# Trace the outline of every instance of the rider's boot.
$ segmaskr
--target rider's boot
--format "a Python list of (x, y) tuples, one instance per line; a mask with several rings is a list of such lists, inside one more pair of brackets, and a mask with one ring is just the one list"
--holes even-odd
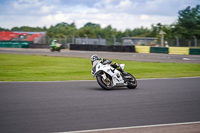
[(123, 70), (120, 72), (125, 76), (129, 74)]
[(122, 73), (122, 77), (125, 78), (126, 78), (127, 75), (128, 77), (128, 73), (126, 72), (121, 68), (118, 70)]

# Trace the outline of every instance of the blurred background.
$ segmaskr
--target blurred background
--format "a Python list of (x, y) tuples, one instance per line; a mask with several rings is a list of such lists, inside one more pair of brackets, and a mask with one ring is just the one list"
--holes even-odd
[(35, 0), (31, 1), (25, 0), (0, 0), (0, 47), (43, 48), (48, 48), (49, 44), (56, 39), (58, 43), (62, 44), (62, 48), (69, 48), (69, 44), (80, 44), (105, 45), (109, 46), (114, 45), (128, 46), (137, 45), (141, 46), (164, 47), (200, 47), (200, 5), (198, 4), (199, 0), (193, 0), (189, 1), (185, 0), (130, 0), (104, 0), (100, 1), (78, 0), (74, 1), (70, 0), (66, 1), (62, 0), (53, 1), (41, 0)]

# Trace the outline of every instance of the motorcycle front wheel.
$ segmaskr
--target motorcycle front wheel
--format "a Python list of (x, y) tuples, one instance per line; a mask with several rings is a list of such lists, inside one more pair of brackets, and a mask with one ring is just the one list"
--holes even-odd
[(111, 90), (113, 86), (112, 80), (111, 77), (107, 77), (107, 78), (105, 81), (101, 75), (98, 75), (96, 78), (98, 83), (103, 89), (107, 90)]
[(137, 86), (137, 81), (134, 76), (129, 73), (127, 74), (133, 78), (131, 78), (129, 79), (127, 87), (130, 89), (135, 89)]

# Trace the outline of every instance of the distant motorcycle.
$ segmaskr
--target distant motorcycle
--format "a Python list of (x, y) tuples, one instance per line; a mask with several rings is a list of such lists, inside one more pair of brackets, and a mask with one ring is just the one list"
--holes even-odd
[[(137, 81), (134, 76), (129, 73), (125, 76), (122, 76), (122, 75), (119, 70), (118, 70), (114, 68), (109, 64), (102, 64), (101, 61), (98, 61), (94, 66), (92, 69), (91, 74), (96, 78), (98, 83), (102, 88), (106, 90), (110, 90), (114, 87), (128, 87), (130, 89), (135, 89), (137, 86)], [(123, 70), (126, 64), (120, 64)]]
[(57, 40), (53, 40), (51, 45), (50, 46), (50, 51), (52, 52), (56, 51), (60, 52), (61, 50), (61, 44), (57, 43)]

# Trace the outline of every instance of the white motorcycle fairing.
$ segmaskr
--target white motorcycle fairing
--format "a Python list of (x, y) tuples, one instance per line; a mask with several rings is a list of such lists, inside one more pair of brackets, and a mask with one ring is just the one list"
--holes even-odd
[[(111, 66), (110, 64), (102, 64), (101, 61), (98, 61), (94, 66), (91, 73), (92, 73), (93, 77), (95, 77), (95, 78), (100, 74), (104, 79), (104, 81), (107, 77), (106, 74), (110, 75), (112, 77), (113, 87), (116, 86), (127, 86), (127, 84), (122, 77), (120, 73), (121, 72)], [(124, 69), (125, 65), (126, 64), (121, 64), (119, 65), (123, 68), (121, 69)]]

